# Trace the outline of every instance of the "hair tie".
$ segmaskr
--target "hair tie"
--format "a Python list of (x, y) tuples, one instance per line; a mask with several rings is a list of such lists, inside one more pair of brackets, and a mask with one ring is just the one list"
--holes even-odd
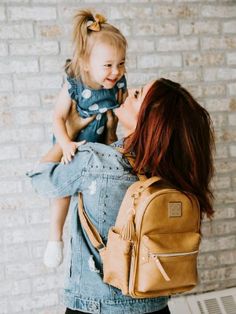
[(102, 24), (106, 22), (106, 18), (103, 16), (99, 14), (96, 14), (94, 20), (95, 21), (88, 21), (87, 26), (88, 29), (94, 31), (99, 32), (101, 28), (101, 24)]

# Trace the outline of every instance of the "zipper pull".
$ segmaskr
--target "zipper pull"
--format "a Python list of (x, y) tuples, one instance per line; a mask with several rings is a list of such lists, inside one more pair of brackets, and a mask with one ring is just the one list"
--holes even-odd
[(157, 256), (153, 254), (151, 254), (152, 259), (154, 260), (158, 269), (166, 281), (170, 281), (171, 280), (165, 271), (162, 265), (161, 264), (161, 263)]

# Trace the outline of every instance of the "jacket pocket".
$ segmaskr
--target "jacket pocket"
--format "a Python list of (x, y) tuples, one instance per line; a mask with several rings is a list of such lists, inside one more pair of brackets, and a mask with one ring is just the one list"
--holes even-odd
[(122, 290), (122, 294), (128, 294), (129, 273), (130, 267), (132, 242), (122, 239), (119, 232), (112, 226), (109, 231), (107, 246), (99, 252), (101, 256), (103, 263), (103, 271), (104, 275), (103, 280), (104, 282), (109, 284)]
[(189, 290), (197, 284), (197, 257), (200, 240), (200, 236), (198, 233), (190, 232), (185, 233), (166, 234), (150, 235), (144, 235), (141, 242), (140, 249), (139, 267), (138, 286), (138, 291), (143, 292), (152, 291), (152, 292), (165, 290), (169, 293), (175, 293)]

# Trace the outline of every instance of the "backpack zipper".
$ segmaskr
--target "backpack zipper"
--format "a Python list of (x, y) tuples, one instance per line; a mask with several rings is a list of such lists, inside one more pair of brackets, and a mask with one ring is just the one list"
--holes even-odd
[(168, 257), (183, 256), (191, 255), (199, 253), (198, 252), (198, 250), (189, 252), (177, 253), (149, 253), (149, 256), (152, 257)]
[(159, 257), (168, 257), (183, 256), (192, 255), (198, 253), (198, 250), (189, 252), (181, 253), (149, 253), (149, 256), (154, 260), (157, 267), (160, 272), (165, 280), (168, 281), (170, 281), (171, 280), (166, 272), (163, 267), (159, 259)]

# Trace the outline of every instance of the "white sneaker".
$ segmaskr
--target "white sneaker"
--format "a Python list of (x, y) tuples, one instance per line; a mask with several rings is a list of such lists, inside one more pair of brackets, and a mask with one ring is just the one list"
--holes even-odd
[(43, 259), (45, 266), (47, 266), (49, 268), (53, 268), (57, 267), (62, 263), (63, 259), (63, 242), (61, 241), (48, 241), (46, 249), (44, 255), (44, 259)]

